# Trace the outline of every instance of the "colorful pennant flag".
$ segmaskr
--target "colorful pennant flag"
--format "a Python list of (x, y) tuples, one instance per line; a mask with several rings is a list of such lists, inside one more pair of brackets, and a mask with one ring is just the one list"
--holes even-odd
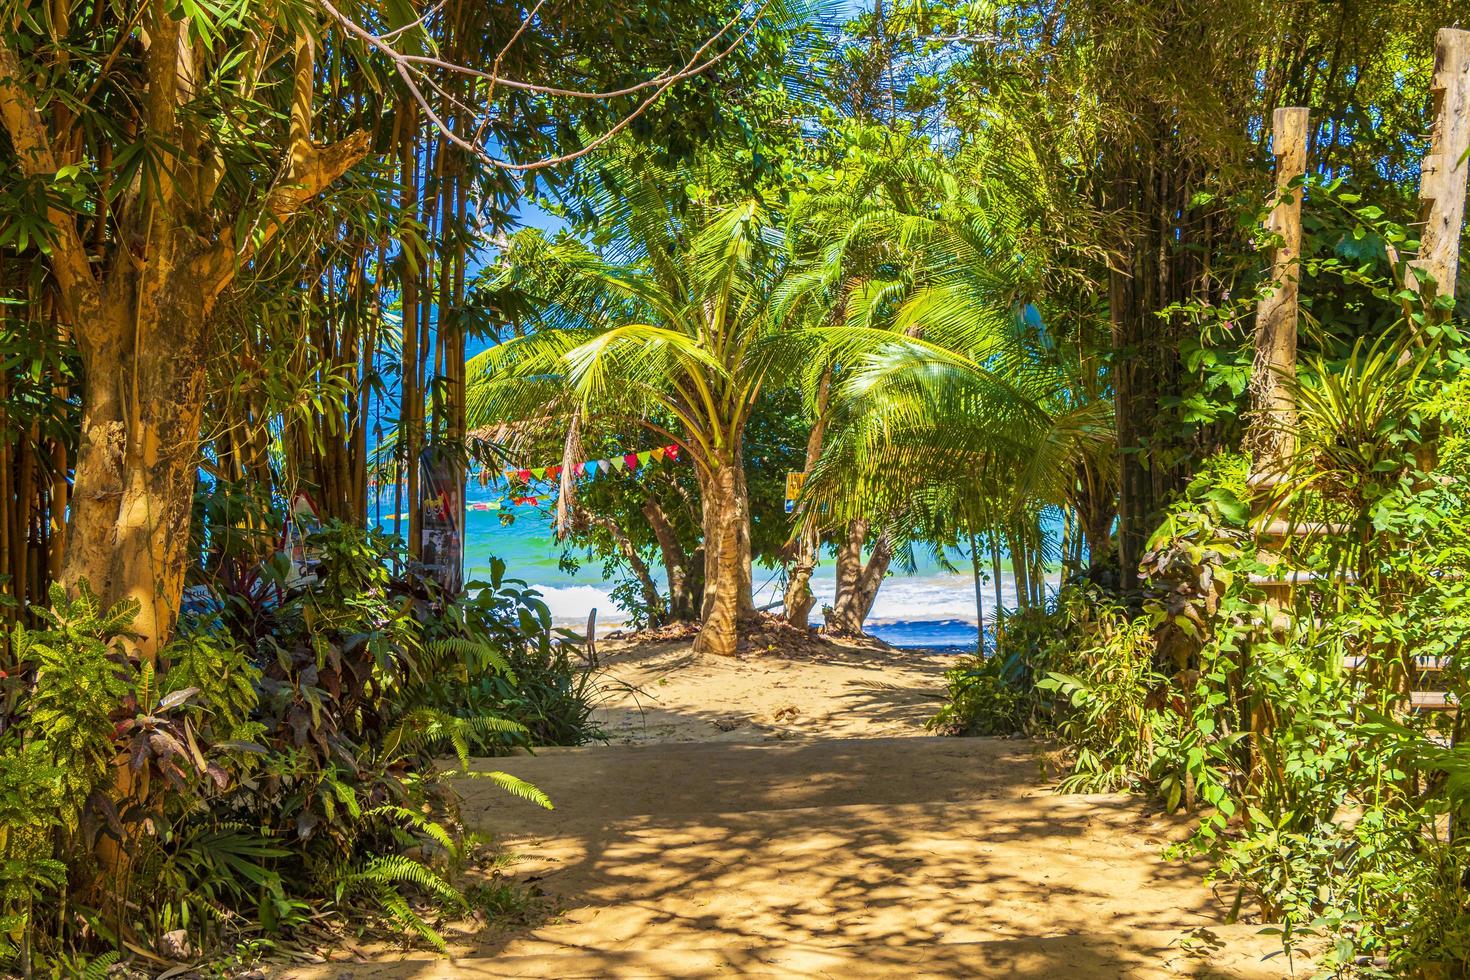
[[(572, 476), (590, 479), (609, 475), (614, 471), (634, 472), (654, 462), (677, 461), (680, 457), (680, 447), (676, 444), (646, 450), (630, 452), (605, 459), (584, 461), (572, 464)], [(565, 467), (559, 463), (542, 467), (502, 470), (504, 480), (529, 486), (534, 482), (557, 483)], [(510, 498), (509, 504), (527, 503), (534, 505), (539, 498), (535, 497)], [(482, 470), (475, 474), (483, 485), (489, 484), (489, 470)], [(500, 509), (497, 507), (467, 505), (471, 510)]]

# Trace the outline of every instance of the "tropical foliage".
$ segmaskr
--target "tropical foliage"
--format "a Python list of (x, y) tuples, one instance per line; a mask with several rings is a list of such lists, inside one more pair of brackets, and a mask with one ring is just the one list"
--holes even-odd
[[(1462, 721), (1467, 452), (1460, 148), (1429, 153), (1438, 111), (1468, 112), (1444, 64), (1470, 8), (1415, 0), (986, 3), (902, 0), (851, 6), (730, 0), (239, 4), (11, 0), (0, 28), (0, 913), (7, 968), (29, 974), (103, 971), (124, 956), (175, 963), (366, 913), (436, 945), (435, 919), (472, 901), (463, 874), (478, 858), (437, 759), (589, 741), (596, 680), (539, 596), (497, 561), (487, 582), (459, 582), (465, 479), (560, 458), (548, 544), (567, 565), (599, 563), (636, 626), (695, 630), (700, 652), (732, 656), (759, 620), (757, 579), (773, 577), (784, 635), (810, 643), (818, 567), (834, 569), (826, 635), (861, 635), (887, 576), (924, 560), (973, 574), (978, 637), (934, 726), (966, 734), (1046, 733), (1068, 751), (1065, 790), (1143, 790), (1199, 818), (1190, 844), (1249, 913), (1332, 938), (1331, 967), (1368, 973), (1467, 970)], [(615, 481), (579, 481), (577, 461), (672, 445), (682, 464)], [(1277, 118), (1293, 105), (1311, 111), (1298, 155)], [(480, 776), (542, 806), (540, 790), (493, 771)]]

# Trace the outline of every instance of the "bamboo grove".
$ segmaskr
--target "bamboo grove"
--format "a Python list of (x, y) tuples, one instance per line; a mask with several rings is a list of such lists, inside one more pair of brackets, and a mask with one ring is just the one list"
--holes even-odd
[[(10, 616), (46, 594), (48, 582), (89, 580), (105, 597), (131, 593), (161, 600), (153, 642), (167, 634), (188, 553), (187, 513), (198, 462), (221, 485), (249, 487), (263, 500), (308, 488), (326, 515), (362, 522), (368, 513), (369, 483), (381, 475), (399, 487), (394, 513), (418, 514), (418, 453), (426, 443), (453, 443), (463, 431), (462, 384), (466, 330), (495, 333), (494, 311), (469, 312), (463, 299), (475, 242), (510, 222), (522, 176), (636, 111), (649, 84), (642, 78), (629, 95), (577, 99), (544, 94), (617, 88), (597, 83), (644, 71), (697, 47), (728, 23), (718, 7), (660, 12), (680, 32), (634, 34), (616, 59), (586, 57), (600, 36), (574, 9), (542, 12), (533, 31), (511, 7), (444, 6), (426, 18), (365, 8), (350, 12), (421, 62), (400, 76), (348, 17), (313, 6), (261, 13), (203, 6), (189, 14), (146, 4), (124, 12), (109, 6), (12, 8), (3, 70), (13, 169), (8, 182), (6, 419), (4, 557)], [(649, 109), (642, 118), (677, 139), (681, 127), (698, 127), (699, 98), (685, 93)], [(128, 491), (116, 486), (137, 462), (147, 533), (122, 533)], [(195, 294), (197, 306), (155, 337), (135, 322)], [(394, 462), (371, 479), (369, 453), (387, 427), (403, 433)], [(86, 392), (108, 365), (134, 365), (140, 376), (110, 378), (116, 390)], [(465, 148), (472, 136), (520, 160), (500, 166)], [(178, 251), (185, 284), (141, 260)], [(548, 86), (535, 83), (535, 73), (557, 59), (576, 65)], [(164, 60), (152, 36), (166, 28), (181, 53)], [(114, 270), (121, 285), (94, 284), (95, 270)], [(118, 326), (91, 339), (86, 332), (111, 315)], [(88, 490), (92, 454), (102, 487)], [(135, 95), (172, 91), (150, 105)], [(170, 225), (181, 242), (158, 245)], [(216, 249), (196, 261), (194, 241)], [(484, 64), (515, 79), (502, 86)], [(621, 14), (636, 21), (648, 14), (632, 6)], [(175, 175), (175, 156), (195, 169)]]

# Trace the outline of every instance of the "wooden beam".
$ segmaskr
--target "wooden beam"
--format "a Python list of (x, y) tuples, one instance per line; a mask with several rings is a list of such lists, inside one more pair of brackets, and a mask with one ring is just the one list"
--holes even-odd
[(1431, 87), (1434, 103), (1434, 124), (1429, 151), (1421, 166), (1421, 244), (1417, 258), (1409, 266), (1433, 277), (1433, 295), (1454, 297), (1461, 231), (1465, 215), (1467, 176), (1470, 165), (1465, 156), (1470, 149), (1470, 31), (1444, 28), (1437, 31), (1434, 72)]
[(1298, 266), (1302, 240), (1300, 179), (1305, 175), (1310, 111), (1304, 107), (1285, 107), (1274, 110), (1272, 128), (1272, 148), (1275, 159), (1276, 198), (1266, 227), (1279, 238), (1272, 258), (1272, 289), (1259, 301), (1256, 326), (1254, 363), (1251, 385), (1251, 443), (1255, 458), (1254, 473), (1267, 474), (1281, 471), (1295, 447), (1291, 427), (1295, 412), (1294, 396), (1285, 381), (1295, 375), (1296, 363), (1298, 307)]

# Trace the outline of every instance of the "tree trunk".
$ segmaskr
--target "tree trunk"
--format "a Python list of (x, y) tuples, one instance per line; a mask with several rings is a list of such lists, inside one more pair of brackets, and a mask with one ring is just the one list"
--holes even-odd
[(690, 557), (680, 543), (676, 529), (657, 501), (650, 497), (641, 508), (654, 534), (659, 546), (668, 584), (668, 619), (673, 622), (693, 622), (697, 615), (694, 584)]
[[(237, 240), (237, 214), (213, 214), (212, 156), (195, 150), (194, 131), (181, 122), (176, 109), (195, 83), (181, 24), (163, 6), (150, 5), (146, 24), (150, 40), (145, 53), (149, 81), (140, 120), (148, 137), (186, 148), (156, 175), (157, 186), (146, 200), (126, 198), (119, 205), (124, 233), (106, 263), (94, 263), (73, 215), (53, 206), (47, 210), (55, 235), (48, 261), (61, 301), (62, 319), (76, 341), (83, 366), (82, 424), (61, 582), (73, 591), (85, 580), (104, 604), (132, 598), (142, 604), (136, 625), (138, 656), (153, 661), (177, 614), (188, 550), (188, 534), (203, 405), (205, 323), (220, 293), (282, 223), (366, 154), (369, 135), (362, 133), (320, 148), (311, 142), (314, 43), (308, 31), (298, 33), (289, 137), (279, 179), (260, 199), (260, 221), (249, 238)], [(57, 173), (56, 136), (24, 81), (28, 75), (15, 51), (0, 40), (0, 116), (23, 172), (36, 177)]]
[(85, 582), (105, 605), (130, 599), (139, 602), (135, 648), (142, 658), (153, 661), (177, 616), (187, 562), (192, 498), (198, 462), (199, 430), (204, 401), (203, 325), (213, 301), (209, 286), (193, 263), (158, 263), (140, 273), (115, 272), (101, 297), (90, 329), (76, 331), (83, 370), (83, 413), (67, 549), (59, 581), (73, 593)]
[(1077, 521), (1081, 534), (1082, 543), (1087, 553), (1087, 570), (1089, 577), (1097, 579), (1107, 559), (1114, 521), (1118, 514), (1115, 497), (1105, 483), (1098, 478), (1091, 465), (1081, 468), (1082, 488), (1078, 495), (1076, 510)]
[(982, 581), (982, 568), (978, 541), (972, 528), (968, 530), (977, 618), (977, 655), (984, 656), (985, 647), (984, 607)]
[[(815, 519), (808, 517), (801, 524), (796, 543), (796, 552), (784, 597), (783, 618), (789, 623), (803, 629), (808, 627), (810, 613), (816, 598), (809, 587), (818, 560), (821, 538), (820, 529)], [(830, 366), (824, 373), (820, 382), (816, 403), (816, 415), (807, 443), (802, 479), (809, 478), (820, 458), (824, 437), (832, 371)]]
[(810, 581), (815, 569), (821, 539), (814, 523), (802, 527), (797, 542), (797, 551), (787, 583), (783, 598), (783, 618), (789, 623), (803, 629), (808, 628), (810, 613), (815, 603), (815, 596), (810, 587)]
[(661, 626), (667, 619), (666, 607), (646, 562), (630, 538), (614, 520), (583, 510), (582, 518), (603, 527), (612, 537), (624, 559), (632, 570), (639, 585), (643, 600), (648, 612), (648, 626)]
[(1254, 474), (1280, 476), (1294, 451), (1295, 397), (1288, 383), (1295, 377), (1297, 342), (1299, 258), (1302, 238), (1301, 211), (1303, 188), (1289, 186), (1305, 173), (1309, 117), (1307, 108), (1277, 108), (1273, 114), (1272, 145), (1276, 160), (1276, 199), (1267, 227), (1280, 238), (1272, 259), (1273, 287), (1260, 301), (1256, 322), (1254, 360), (1251, 381), (1251, 428), (1247, 440), (1254, 452)]
[(839, 548), (837, 555), (837, 589), (832, 609), (826, 618), (826, 633), (839, 636), (862, 636), (864, 622), (869, 614), (892, 558), (892, 552), (886, 533), (881, 533), (875, 541), (868, 561), (863, 563), (862, 554), (868, 528), (867, 522), (860, 519), (849, 523), (847, 538)]
[(737, 652), (739, 620), (753, 614), (748, 496), (741, 454), (738, 450), (731, 457), (717, 461), (711, 472), (700, 471), (701, 496), (706, 568), (701, 630), (694, 646), (698, 652), (732, 656)]

